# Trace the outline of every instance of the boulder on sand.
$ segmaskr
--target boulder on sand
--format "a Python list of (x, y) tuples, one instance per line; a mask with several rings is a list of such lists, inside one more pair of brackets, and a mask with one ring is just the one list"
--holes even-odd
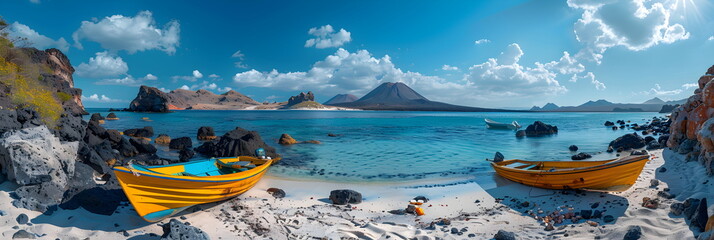
[(164, 234), (161, 236), (161, 240), (182, 240), (186, 239), (197, 240), (210, 240), (209, 236), (203, 231), (197, 228), (181, 222), (175, 219), (171, 219), (168, 223), (162, 226)]
[(186, 148), (191, 148), (192, 146), (192, 142), (191, 138), (187, 137), (181, 137), (179, 138), (171, 139), (169, 144), (169, 148), (171, 149), (175, 149), (180, 150)]
[(334, 190), (330, 192), (330, 196), (329, 199), (334, 203), (332, 204), (340, 205), (353, 204), (357, 204), (362, 202), (362, 194), (353, 190), (343, 189), (341, 190)]
[(216, 138), (216, 136), (213, 128), (209, 126), (203, 126), (199, 128), (197, 134), (197, 139), (202, 140), (212, 140)]
[(46, 212), (51, 206), (59, 204), (68, 185), (69, 178), (74, 175), (79, 142), (62, 142), (50, 132), (46, 126), (35, 127), (12, 131), (5, 133), (0, 141), (0, 167), (9, 180), (19, 185), (15, 192), (18, 198), (13, 200), (13, 205), (37, 211)]
[(621, 148), (624, 150), (634, 149), (641, 148), (645, 146), (645, 140), (640, 136), (636, 133), (629, 133), (631, 134), (626, 134), (610, 142), (609, 147), (611, 147), (615, 149)]
[(274, 148), (266, 144), (258, 133), (254, 131), (250, 131), (237, 127), (237, 128), (212, 141), (203, 143), (203, 144), (194, 150), (210, 157), (224, 157), (247, 156), (256, 156), (256, 150), (263, 147), (268, 157), (275, 158), (279, 157)]
[(499, 230), (494, 236), (493, 239), (496, 240), (516, 240), (516, 237), (514, 233), (512, 232), (507, 231), (503, 230)]

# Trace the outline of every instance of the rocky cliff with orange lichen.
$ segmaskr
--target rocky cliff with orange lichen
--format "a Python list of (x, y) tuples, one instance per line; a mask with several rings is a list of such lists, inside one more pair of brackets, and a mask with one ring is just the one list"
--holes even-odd
[(704, 165), (709, 175), (714, 175), (714, 80), (714, 66), (711, 66), (698, 82), (699, 87), (695, 90), (693, 95), (683, 104), (679, 107), (675, 108), (671, 116), (672, 122), (670, 126), (670, 136), (667, 145), (675, 151), (687, 155), (687, 161), (697, 161)]

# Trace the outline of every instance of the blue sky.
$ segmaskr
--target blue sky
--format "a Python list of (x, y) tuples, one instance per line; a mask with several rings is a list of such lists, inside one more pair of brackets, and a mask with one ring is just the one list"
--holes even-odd
[(301, 91), (314, 91), (318, 101), (325, 101), (337, 93), (350, 93), (360, 96), (383, 82), (403, 81), (429, 99), (464, 105), (487, 107), (527, 107), (553, 102), (560, 105), (577, 105), (589, 100), (606, 99), (615, 102), (641, 102), (654, 97), (675, 100), (688, 97), (694, 89), (692, 84), (713, 64), (710, 57), (714, 50), (714, 18), (705, 14), (714, 10), (712, 3), (703, 0), (599, 1), (590, 0), (472, 1), (393, 1), (221, 1), (192, 3), (185, 1), (106, 1), (10, 0), (0, 10), (0, 15), (11, 24), (10, 35), (29, 38), (28, 44), (40, 48), (57, 47), (66, 53), (77, 70), (74, 77), (76, 86), (83, 89), (87, 107), (124, 107), (135, 97), (139, 85), (143, 84), (169, 90), (183, 87), (194, 90), (205, 88), (217, 93), (233, 89), (261, 101), (283, 101)]

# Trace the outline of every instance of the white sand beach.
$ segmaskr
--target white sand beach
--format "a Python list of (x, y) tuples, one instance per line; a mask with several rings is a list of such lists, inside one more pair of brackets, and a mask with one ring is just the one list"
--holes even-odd
[[(694, 239), (694, 234), (682, 216), (670, 215), (669, 204), (691, 197), (711, 199), (714, 192), (714, 182), (701, 184), (709, 179), (696, 162), (685, 163), (682, 156), (667, 150), (650, 151), (652, 158), (643, 171), (635, 186), (624, 192), (612, 193), (584, 192), (580, 194), (532, 188), (500, 179), (493, 188), (484, 189), (471, 179), (449, 179), (448, 182), (465, 182), (457, 185), (429, 187), (439, 183), (427, 180), (393, 184), (368, 184), (334, 183), (266, 177), (254, 188), (235, 199), (217, 204), (203, 205), (185, 211), (174, 218), (187, 222), (207, 232), (211, 239), (305, 239), (318, 238), (337, 239), (344, 238), (371, 239), (462, 239), (466, 238), (491, 239), (499, 229), (514, 232), (519, 239), (622, 239), (629, 226), (641, 226), (643, 239)], [(1, 183), (0, 200), (0, 238), (9, 238), (20, 229), (34, 234), (40, 239), (158, 239), (163, 232), (160, 226), (170, 219), (157, 223), (144, 222), (127, 203), (111, 216), (98, 215), (82, 210), (59, 210), (49, 216), (36, 212), (13, 207), (10, 202), (12, 183)], [(597, 223), (595, 227), (583, 220), (556, 225), (554, 230), (546, 232), (544, 224), (524, 212), (528, 210), (549, 212), (557, 209), (590, 210), (594, 203), (600, 205), (594, 208), (614, 217), (614, 222), (605, 223), (602, 218), (588, 220)], [(363, 194), (363, 203), (344, 206), (333, 205), (327, 198), (333, 189), (353, 189)], [(425, 196), (431, 200), (422, 205), (426, 214), (422, 216), (393, 214), (388, 211), (406, 208), (409, 200), (417, 196)], [(655, 210), (640, 206), (644, 197), (657, 198), (657, 192), (667, 187), (677, 197), (671, 200), (660, 198), (661, 204)], [(284, 189), (287, 194), (285, 198), (276, 199), (265, 190), (272, 187)], [(16, 218), (21, 212), (29, 216), (30, 224), (18, 224)], [(650, 187), (651, 178), (661, 180), (658, 187)], [(666, 172), (656, 171), (665, 166)], [(451, 224), (443, 225), (445, 218)]]

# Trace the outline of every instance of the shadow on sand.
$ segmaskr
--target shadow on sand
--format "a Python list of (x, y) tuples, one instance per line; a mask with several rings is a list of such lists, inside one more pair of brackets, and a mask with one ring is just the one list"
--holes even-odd
[[(683, 202), (689, 198), (696, 199), (701, 199), (706, 198), (710, 205), (714, 199), (714, 178), (707, 175), (705, 167), (696, 161), (686, 162), (686, 156), (678, 154), (668, 149), (662, 151), (665, 160), (663, 165), (656, 169), (655, 174), (656, 178), (662, 182), (666, 183), (669, 189), (669, 193), (674, 195), (675, 202)], [(698, 227), (694, 227), (690, 219), (688, 219), (687, 214), (691, 219), (694, 211), (687, 208), (678, 216), (670, 212), (668, 215), (671, 218), (680, 218), (684, 220), (688, 226), (694, 237), (702, 233)], [(697, 208), (693, 204), (690, 208)]]

